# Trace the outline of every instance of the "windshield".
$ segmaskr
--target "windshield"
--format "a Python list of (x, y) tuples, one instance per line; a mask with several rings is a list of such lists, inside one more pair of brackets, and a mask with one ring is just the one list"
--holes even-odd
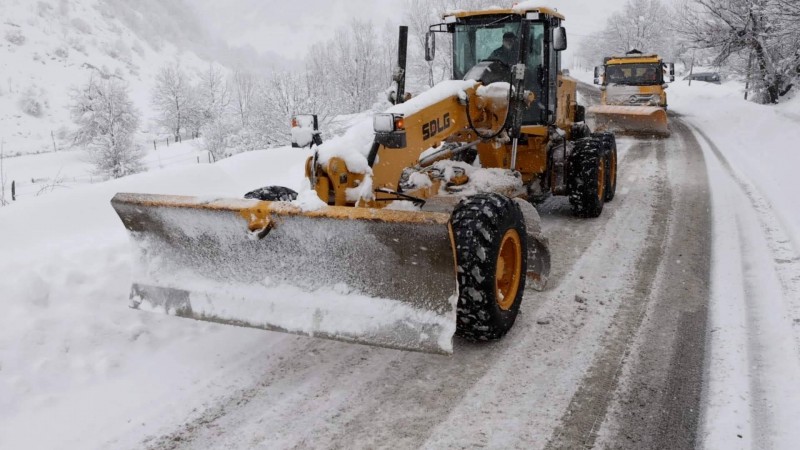
[(520, 21), (508, 22), (509, 16), (491, 18), (483, 18), (479, 21), (456, 25), (454, 37), (454, 77), (461, 80), (467, 72), (480, 61), (489, 60), (497, 60), (509, 65), (515, 64), (519, 59)]
[(520, 21), (514, 16), (474, 18), (471, 22), (456, 24), (453, 46), (454, 50), (454, 79), (462, 79), (479, 62), (487, 60), (499, 61), (510, 66), (522, 61), (525, 65), (525, 89), (535, 95), (536, 101), (524, 108), (522, 118), (522, 124), (533, 124), (545, 122), (547, 118), (547, 93), (543, 86), (545, 82), (545, 68), (548, 56), (556, 53), (547, 51), (545, 44), (545, 24), (541, 22)]
[(606, 67), (605, 84), (632, 85), (642, 85), (663, 84), (663, 71), (660, 64), (654, 63), (648, 64), (638, 64), (610, 65)]

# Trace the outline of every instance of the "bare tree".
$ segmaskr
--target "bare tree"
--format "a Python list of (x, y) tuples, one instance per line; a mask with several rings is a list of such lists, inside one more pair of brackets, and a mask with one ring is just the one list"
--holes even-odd
[(200, 126), (204, 138), (203, 147), (218, 159), (224, 157), (228, 147), (228, 141), (235, 127), (231, 124), (232, 120), (229, 116), (231, 101), (231, 90), (230, 83), (226, 78), (221, 68), (210, 63), (208, 69), (200, 74), (200, 80), (196, 88), (202, 119)]
[(160, 125), (174, 133), (176, 141), (180, 139), (181, 131), (186, 128), (192, 115), (196, 113), (196, 104), (188, 77), (183, 71), (178, 64), (163, 67), (156, 77), (155, 84), (152, 94), (152, 103), (158, 114), (158, 121)]
[(577, 53), (578, 57), (591, 64), (598, 64), (605, 56), (622, 55), (631, 50), (636, 49), (645, 53), (655, 53), (668, 60), (673, 60), (681, 56), (685, 50), (684, 46), (676, 45), (677, 37), (669, 17), (669, 11), (661, 0), (629, 0), (621, 11), (614, 13), (608, 20), (605, 27), (600, 31), (591, 34), (588, 38), (583, 40), (582, 44)]
[(434, 77), (434, 67), (435, 61), (425, 61), (424, 57), (425, 39), (430, 26), (435, 20), (435, 11), (431, 6), (430, 2), (423, 0), (405, 0), (404, 18), (409, 27), (409, 31), (410, 49), (413, 54), (412, 63), (409, 71), (417, 75), (416, 79), (424, 79), (427, 86), (433, 86), (436, 81)]
[(229, 106), (231, 99), (229, 84), (221, 68), (213, 64), (209, 64), (208, 69), (200, 74), (200, 81), (197, 87), (199, 102), (204, 116), (210, 121), (214, 120), (222, 115)]
[(335, 98), (334, 103), (340, 105), (341, 112), (352, 113), (369, 109), (378, 99), (378, 94), (383, 91), (390, 85), (392, 67), (381, 53), (379, 45), (374, 44), (377, 40), (377, 34), (373, 23), (353, 19), (348, 26), (337, 30), (333, 39), (313, 46), (310, 51), (307, 65), (312, 72), (325, 75), (324, 82), (331, 98)]
[(99, 79), (92, 75), (84, 86), (72, 88), (70, 110), (72, 120), (79, 126), (73, 137), (75, 144), (80, 145), (87, 149), (98, 173), (117, 178), (141, 171), (143, 168), (141, 162), (143, 152), (134, 142), (133, 136), (139, 126), (139, 113), (134, 106), (129, 96), (126, 83), (118, 78)]
[[(800, 72), (800, 21), (800, 8), (796, 1), (782, 0), (695, 0), (682, 3), (677, 11), (680, 29), (688, 41), (697, 48), (713, 50), (716, 54), (715, 63), (720, 64), (733, 61), (732, 66), (748, 76), (756, 93), (754, 100), (764, 103), (775, 103), (791, 89)], [(736, 60), (751, 62), (744, 66)]]
[(248, 127), (258, 88), (258, 79), (254, 74), (238, 70), (233, 75), (231, 80), (232, 90), (232, 99), (234, 107), (241, 123), (241, 127)]

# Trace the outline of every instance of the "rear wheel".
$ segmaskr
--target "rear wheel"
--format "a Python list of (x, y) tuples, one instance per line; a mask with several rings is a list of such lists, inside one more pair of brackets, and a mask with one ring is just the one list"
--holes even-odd
[(290, 202), (295, 200), (298, 195), (296, 191), (282, 186), (267, 186), (253, 190), (245, 194), (243, 198), (267, 201), (281, 201)]
[(527, 237), (523, 215), (515, 201), (504, 196), (492, 193), (476, 195), (462, 200), (454, 210), (450, 222), (455, 246), (459, 292), (457, 311), (457, 334), (470, 340), (492, 340), (501, 338), (512, 328), (519, 310), (525, 285), (525, 276), (527, 269)]
[(606, 160), (606, 175), (605, 202), (609, 202), (613, 200), (615, 195), (617, 180), (617, 150), (614, 133), (604, 132), (602, 133), (595, 133), (591, 135), (600, 141), (603, 153)]
[(568, 180), (569, 188), (569, 199), (575, 214), (581, 217), (594, 218), (601, 214), (606, 196), (607, 174), (606, 176), (607, 159), (603, 156), (601, 148), (601, 141), (593, 138), (586, 138), (576, 142), (573, 154), (570, 158), (570, 171)]

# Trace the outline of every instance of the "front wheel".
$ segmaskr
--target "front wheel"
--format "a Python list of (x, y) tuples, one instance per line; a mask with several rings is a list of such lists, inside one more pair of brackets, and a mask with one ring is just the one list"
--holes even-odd
[(512, 328), (519, 310), (525, 286), (525, 275), (527, 271), (527, 235), (523, 215), (518, 205), (513, 200), (498, 194), (477, 194), (462, 200), (456, 207), (451, 217), (450, 225), (455, 246), (459, 299), (458, 297), (456, 335), (472, 340), (491, 340), (500, 339)]

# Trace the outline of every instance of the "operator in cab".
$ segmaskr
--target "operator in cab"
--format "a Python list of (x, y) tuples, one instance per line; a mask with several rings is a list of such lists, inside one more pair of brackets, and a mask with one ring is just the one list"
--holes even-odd
[(516, 35), (512, 32), (506, 32), (503, 36), (503, 40), (502, 45), (493, 51), (487, 59), (500, 61), (510, 66), (516, 62), (519, 52), (519, 48)]

